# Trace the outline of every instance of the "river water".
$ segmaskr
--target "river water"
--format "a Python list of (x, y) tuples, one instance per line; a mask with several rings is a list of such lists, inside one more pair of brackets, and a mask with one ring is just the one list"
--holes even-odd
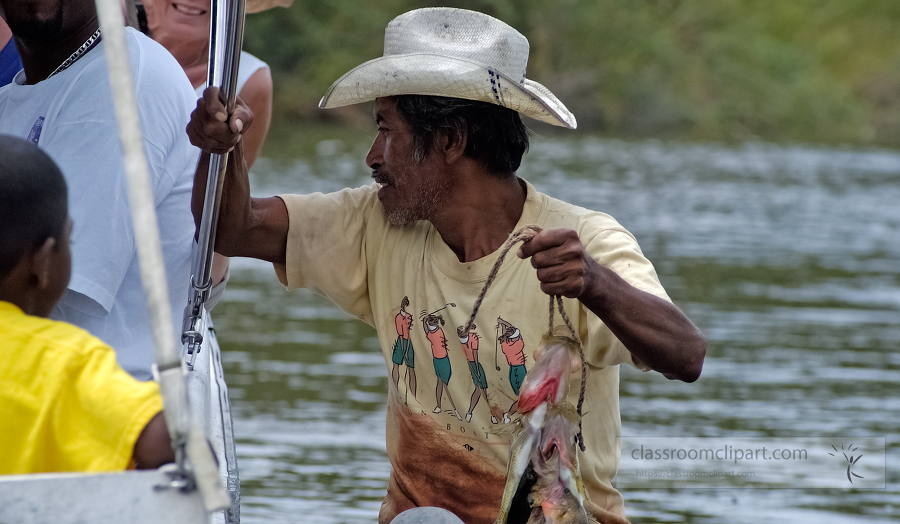
[[(824, 489), (806, 481), (770, 489), (639, 482), (623, 490), (629, 517), (634, 523), (893, 522), (900, 520), (900, 436), (900, 153), (755, 144), (735, 146), (682, 144), (652, 141), (631, 142), (593, 138), (562, 139), (537, 137), (519, 174), (550, 195), (613, 215), (635, 235), (672, 298), (708, 337), (708, 354), (701, 379), (693, 385), (670, 381), (657, 374), (621, 369), (622, 435), (669, 437), (880, 437), (886, 446), (887, 479), (878, 490), (844, 486)], [(230, 285), (215, 315), (232, 402), (243, 498), (242, 518), (245, 523), (305, 522), (326, 524), (375, 522), (390, 470), (385, 453), (384, 405), (388, 379), (374, 330), (335, 308), (329, 301), (305, 291), (285, 292), (268, 264), (234, 259)], [(256, 163), (251, 181), (255, 195), (333, 190), (369, 182), (363, 160), (369, 142), (358, 136), (334, 135), (320, 141), (307, 136)]]

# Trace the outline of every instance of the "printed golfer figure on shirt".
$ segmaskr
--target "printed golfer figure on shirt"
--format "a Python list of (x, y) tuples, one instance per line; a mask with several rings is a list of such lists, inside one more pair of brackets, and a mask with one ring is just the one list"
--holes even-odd
[(447, 350), (447, 342), (442, 327), (445, 323), (443, 317), (434, 313), (427, 314), (423, 311), (423, 327), (426, 337), (430, 343), (433, 357), (435, 373), (438, 378), (436, 388), (436, 406), (433, 413), (442, 413), (442, 396), (445, 391), (447, 396), (450, 401), (454, 416), (462, 420), (450, 393), (448, 386), (451, 375), (451, 366)]
[(392, 370), (392, 377), (395, 387), (399, 388), (400, 365), (406, 365), (409, 379), (407, 392), (411, 392), (414, 398), (416, 397), (417, 385), (415, 370), (415, 357), (410, 335), (413, 322), (413, 315), (406, 311), (406, 307), (410, 304), (408, 296), (404, 296), (401, 302), (399, 313), (394, 318), (395, 326), (397, 331), (398, 337), (393, 347), (392, 356), (393, 367)]
[[(526, 358), (524, 351), (525, 344), (519, 329), (498, 316), (498, 330), (499, 334), (498, 341), (500, 342), (501, 348), (509, 366), (509, 378), (510, 384), (516, 397), (518, 397), (520, 388), (527, 372), (525, 364)], [(509, 409), (503, 416), (503, 422), (508, 423), (512, 414), (514, 413), (518, 405), (518, 399), (512, 403)]]
[(484, 398), (485, 403), (491, 412), (491, 423), (496, 424), (500, 422), (493, 412), (494, 409), (489, 402), (487, 394), (487, 382), (484, 369), (478, 360), (479, 338), (475, 330), (477, 326), (473, 324), (468, 332), (465, 331), (465, 326), (458, 326), (457, 332), (461, 346), (467, 360), (470, 372), (475, 388), (471, 397), (469, 409), (465, 417), (466, 422), (471, 422), (472, 414), (475, 407), (481, 398)]

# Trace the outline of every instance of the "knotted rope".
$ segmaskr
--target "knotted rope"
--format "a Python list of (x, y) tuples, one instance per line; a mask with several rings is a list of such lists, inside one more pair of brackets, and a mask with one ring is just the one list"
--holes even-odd
[[(582, 432), (582, 409), (584, 400), (586, 384), (586, 364), (583, 345), (569, 318), (564, 309), (562, 295), (551, 295), (549, 301), (549, 325), (548, 334), (552, 335), (553, 331), (555, 311), (557, 308), (572, 338), (577, 344), (581, 361), (581, 382), (577, 410), (579, 421), (579, 430), (575, 439), (583, 453), (585, 448)], [(468, 332), (472, 327), (478, 311), (488, 290), (495, 280), (505, 257), (513, 246), (519, 242), (528, 242), (543, 230), (537, 225), (527, 225), (512, 234), (502, 248), (497, 259), (488, 276), (486, 281), (473, 306), (471, 314), (464, 326), (464, 331)]]
[(586, 381), (586, 364), (583, 345), (564, 309), (562, 298), (559, 294), (550, 297), (549, 306), (549, 329), (548, 333), (552, 334), (554, 322), (554, 297), (558, 306), (560, 315), (577, 345), (581, 362), (581, 382), (578, 402), (577, 405), (577, 413), (579, 417), (579, 430), (576, 439), (582, 452), (584, 452), (585, 448), (582, 431), (582, 409), (585, 395)]

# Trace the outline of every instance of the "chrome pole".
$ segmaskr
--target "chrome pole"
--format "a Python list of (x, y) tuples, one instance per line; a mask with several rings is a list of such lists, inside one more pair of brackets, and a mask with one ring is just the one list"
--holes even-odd
[[(210, 275), (213, 256), (217, 222), (228, 157), (227, 154), (211, 154), (204, 201), (196, 248), (193, 254), (190, 296), (184, 313), (182, 339), (187, 354), (191, 355), (188, 365), (191, 369), (202, 344), (205, 324), (204, 306), (209, 297), (212, 286)], [(230, 115), (234, 108), (237, 91), (237, 80), (244, 30), (245, 0), (212, 0), (211, 12), (208, 76), (207, 86), (220, 87), (220, 95)]]

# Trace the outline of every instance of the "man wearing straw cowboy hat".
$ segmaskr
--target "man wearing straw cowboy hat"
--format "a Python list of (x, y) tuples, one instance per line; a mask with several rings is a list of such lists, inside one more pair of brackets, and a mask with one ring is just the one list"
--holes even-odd
[[(529, 361), (547, 326), (547, 295), (563, 295), (574, 327), (585, 345), (588, 374), (583, 424), (586, 450), (579, 458), (587, 492), (586, 509), (601, 522), (626, 522), (622, 496), (611, 486), (619, 456), (618, 364), (623, 362), (676, 379), (694, 381), (699, 377), (705, 352), (705, 338), (668, 299), (651, 264), (643, 256), (634, 238), (608, 215), (572, 206), (543, 194), (515, 175), (529, 140), (520, 115), (572, 129), (576, 119), (548, 89), (524, 77), (529, 45), (525, 37), (503, 22), (477, 12), (442, 8), (415, 10), (395, 18), (386, 29), (384, 56), (364, 63), (337, 80), (319, 103), (324, 109), (375, 99), (378, 133), (366, 159), (376, 183), (335, 193), (252, 198), (241, 158), (240, 132), (252, 124), (252, 115), (242, 104), (228, 117), (213, 88), (206, 91), (187, 129), (192, 141), (207, 153), (232, 150), (215, 248), (228, 256), (249, 256), (273, 262), (279, 279), (289, 288), (308, 287), (328, 296), (344, 309), (376, 327), (388, 367), (395, 336), (395, 305), (406, 295), (414, 309), (429, 311), (451, 301), (459, 306), (445, 311), (450, 326), (464, 325), (508, 235), (530, 223), (544, 230), (522, 245), (518, 256), (504, 263), (478, 311), (479, 319), (503, 318), (520, 327)], [(386, 523), (405, 510), (423, 505), (446, 508), (466, 522), (488, 523), (497, 517), (505, 480), (510, 441), (495, 432), (505, 424), (491, 420), (491, 409), (477, 410), (463, 422), (445, 411), (436, 413), (428, 395), (407, 395), (391, 382), (387, 410), (387, 451), (393, 468), (378, 522)], [(497, 365), (485, 371), (492, 408), (515, 400), (505, 372)], [(203, 154), (195, 183), (195, 220), (199, 219), (197, 204), (204, 191), (207, 155)], [(457, 373), (446, 385), (459, 396), (469, 394), (468, 377)], [(455, 349), (448, 354), (454, 368), (465, 369), (465, 352)], [(418, 374), (418, 382), (423, 391), (436, 387), (437, 376)], [(422, 333), (410, 344), (417, 351), (429, 348)], [(476, 322), (488, 328), (479, 336), (491, 337), (492, 322)]]

